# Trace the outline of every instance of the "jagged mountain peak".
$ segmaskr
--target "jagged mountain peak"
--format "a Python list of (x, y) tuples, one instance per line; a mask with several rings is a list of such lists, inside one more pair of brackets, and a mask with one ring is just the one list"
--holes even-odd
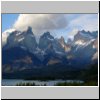
[(60, 39), (64, 40), (64, 37), (62, 35)]
[(67, 43), (69, 45), (73, 44), (72, 43), (72, 39), (70, 38), (68, 38)]
[(75, 35), (81, 35), (85, 37), (89, 37), (88, 38), (90, 37), (93, 38), (97, 38), (98, 34), (98, 31), (94, 31), (90, 32), (91, 31), (80, 30), (82, 31), (77, 31), (79, 32)]
[(45, 32), (41, 37), (41, 38), (45, 38), (54, 39), (54, 37), (49, 33), (51, 32)]
[(32, 31), (32, 28), (31, 27), (27, 27), (29, 28), (25, 31), (21, 32), (22, 31), (17, 31), (17, 30), (12, 32), (8, 37), (7, 39), (7, 43), (4, 47), (4, 49), (6, 49), (16, 47), (22, 47), (30, 51), (30, 52), (34, 52), (32, 51), (36, 50), (37, 44), (35, 37)]
[(78, 31), (76, 35), (74, 37), (74, 42), (80, 40), (85, 41), (83, 42), (87, 41), (90, 41), (92, 38), (93, 40), (93, 38), (90, 32), (87, 32), (83, 30), (82, 31)]
[[(46, 32), (40, 36), (39, 43), (39, 44), (37, 43), (31, 27), (29, 26), (26, 31), (22, 32), (18, 31), (13, 31), (8, 37), (6, 47), (8, 49), (2, 49), (6, 52), (8, 52), (8, 50), (12, 50), (13, 49), (14, 54), (17, 55), (17, 53), (15, 53), (20, 51), (17, 50), (20, 50), (23, 52), (28, 53), (26, 52), (31, 53), (28, 57), (30, 58), (31, 55), (34, 55), (33, 60), (38, 57), (37, 62), (39, 61), (42, 62), (43, 65), (45, 61), (47, 64), (49, 60), (51, 61), (53, 56), (53, 62), (56, 59), (61, 58), (60, 61), (61, 63), (65, 63), (63, 62), (63, 58), (67, 58), (69, 57), (70, 62), (73, 66), (74, 63), (73, 63), (75, 60), (77, 66), (77, 64), (83, 64), (83, 62), (86, 62), (86, 64), (90, 63), (89, 61), (93, 56), (94, 54), (94, 58), (97, 58), (97, 50), (94, 49), (98, 46), (97, 45), (97, 39), (94, 43), (94, 41), (96, 38), (91, 35), (95, 33), (87, 32), (85, 30), (79, 31), (77, 33), (74, 37), (74, 39), (68, 39), (67, 44), (65, 41), (64, 37), (62, 36), (58, 39), (57, 39), (50, 34), (50, 32)], [(36, 65), (35, 64), (31, 65), (36, 67)], [(20, 49), (16, 49), (17, 48), (22, 48)], [(93, 48), (93, 44), (94, 46), (95, 48)], [(10, 54), (11, 55), (12, 55), (11, 51)], [(19, 53), (19, 57), (21, 56)], [(22, 62), (18, 63), (21, 64)], [(30, 60), (31, 61), (29, 58), (28, 61)], [(23, 61), (24, 57), (22, 60)], [(92, 37), (94, 38), (91, 38)]]
[(31, 34), (33, 34), (32, 29), (32, 27), (28, 26), (26, 33)]
[(63, 36), (61, 36), (59, 40), (64, 43), (65, 41), (65, 40)]
[(62, 35), (58, 40), (62, 47), (64, 48), (66, 44), (65, 41), (64, 37)]

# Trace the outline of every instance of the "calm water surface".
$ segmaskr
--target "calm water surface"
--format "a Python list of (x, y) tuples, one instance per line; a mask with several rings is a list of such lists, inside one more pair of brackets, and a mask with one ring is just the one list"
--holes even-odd
[(48, 86), (54, 86), (56, 83), (61, 82), (59, 83), (68, 82), (69, 83), (70, 82), (74, 83), (73, 82), (83, 83), (83, 81), (77, 80), (55, 80), (45, 81), (33, 80), (29, 80), (15, 79), (3, 79), (2, 82), (2, 86), (17, 86), (15, 85), (22, 82), (23, 83), (28, 83), (26, 82), (33, 83), (33, 82), (37, 85), (42, 85), (46, 84)]

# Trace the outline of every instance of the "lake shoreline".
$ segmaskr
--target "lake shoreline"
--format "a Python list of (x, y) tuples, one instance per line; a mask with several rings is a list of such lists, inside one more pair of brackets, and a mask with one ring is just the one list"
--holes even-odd
[(22, 86), (26, 84), (27, 84), (31, 86), (32, 86), (33, 82), (35, 87), (37, 85), (38, 86), (42, 86), (46, 85), (47, 86), (54, 86), (58, 83), (84, 83), (84, 81), (78, 80), (48, 80), (44, 81), (38, 80), (24, 80), (18, 79), (20, 80), (14, 79), (3, 79), (2, 81), (2, 85), (5, 86), (16, 86), (17, 84), (17, 86), (21, 85)]

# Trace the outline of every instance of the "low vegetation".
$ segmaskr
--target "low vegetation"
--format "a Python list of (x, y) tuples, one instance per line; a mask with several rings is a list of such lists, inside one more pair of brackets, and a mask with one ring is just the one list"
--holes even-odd
[[(16, 76), (12, 79), (15, 79), (15, 77), (19, 79), (30, 80), (48, 81), (49, 79), (49, 81), (52, 80), (60, 80), (58, 79), (67, 80), (81, 80), (85, 82), (83, 83), (72, 82), (70, 83), (65, 82), (61, 83), (63, 82), (59, 83), (56, 83), (55, 86), (97, 86), (98, 84), (98, 65), (96, 64), (92, 65), (94, 64), (87, 66), (87, 69), (76, 70), (75, 68), (75, 70), (71, 70), (70, 67), (64, 66), (58, 67), (60, 66), (55, 65), (43, 68), (31, 70), (29, 71), (30, 70), (23, 72), (22, 71), (17, 73), (11, 74), (9, 75), (8, 73), (6, 76), (11, 79), (10, 77), (12, 76)], [(38, 86), (34, 83), (30, 83), (26, 82), (28, 83), (21, 83), (15, 84), (18, 86)], [(48, 85), (46, 84), (42, 85), (44, 86)], [(19, 77), (22, 75), (24, 77)]]
[(97, 83), (95, 81), (91, 81), (89, 82), (80, 83), (76, 82), (70, 83), (65, 82), (61, 83), (63, 82), (60, 83), (60, 82), (54, 85), (57, 86), (97, 86)]

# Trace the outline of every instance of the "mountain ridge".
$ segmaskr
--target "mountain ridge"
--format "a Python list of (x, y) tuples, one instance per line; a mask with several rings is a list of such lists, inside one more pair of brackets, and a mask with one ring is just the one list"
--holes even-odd
[[(5, 46), (4, 45), (2, 49), (3, 53), (3, 67), (4, 66), (7, 64), (11, 66), (17, 65), (17, 68), (21, 69), (20, 68), (21, 64), (22, 66), (21, 70), (22, 69), (25, 69), (25, 67), (26, 65), (26, 69), (29, 68), (33, 68), (31, 67), (38, 68), (38, 66), (46, 66), (56, 64), (65, 64), (66, 66), (70, 66), (69, 65), (73, 67), (80, 68), (85, 68), (85, 66), (92, 63), (95, 57), (96, 59), (97, 57), (97, 52), (98, 52), (97, 48), (94, 48), (94, 44), (96, 47), (96, 43), (97, 45), (98, 41), (95, 42), (96, 38), (97, 40), (97, 35), (94, 35), (93, 33), (97, 34), (97, 31), (93, 32), (94, 33), (84, 31), (85, 30), (80, 31), (75, 35), (73, 40), (69, 40), (69, 41), (70, 42), (66, 43), (62, 35), (60, 39), (58, 39), (54, 38), (50, 33), (51, 32), (46, 32), (42, 35), (40, 36), (39, 43), (36, 42), (36, 39), (33, 32), (31, 27), (27, 27), (29, 28), (27, 30), (23, 32), (17, 31), (17, 30), (12, 32), (7, 39), (7, 42)], [(17, 58), (16, 58), (18, 55), (21, 60), (19, 62)], [(15, 56), (16, 60), (11, 58), (14, 58)], [(9, 62), (10, 59), (13, 62)], [(17, 59), (17, 63), (15, 65), (15, 63)], [(8, 63), (4, 63), (6, 61), (8, 61)], [(25, 61), (29, 62), (29, 63), (26, 63)], [(22, 56), (20, 55), (24, 55), (24, 57)], [(30, 64), (30, 61), (32, 63)], [(11, 55), (13, 56), (10, 56)], [(97, 59), (96, 60), (97, 62)], [(35, 63), (36, 62), (38, 63)], [(81, 67), (80, 66), (81, 64)]]

